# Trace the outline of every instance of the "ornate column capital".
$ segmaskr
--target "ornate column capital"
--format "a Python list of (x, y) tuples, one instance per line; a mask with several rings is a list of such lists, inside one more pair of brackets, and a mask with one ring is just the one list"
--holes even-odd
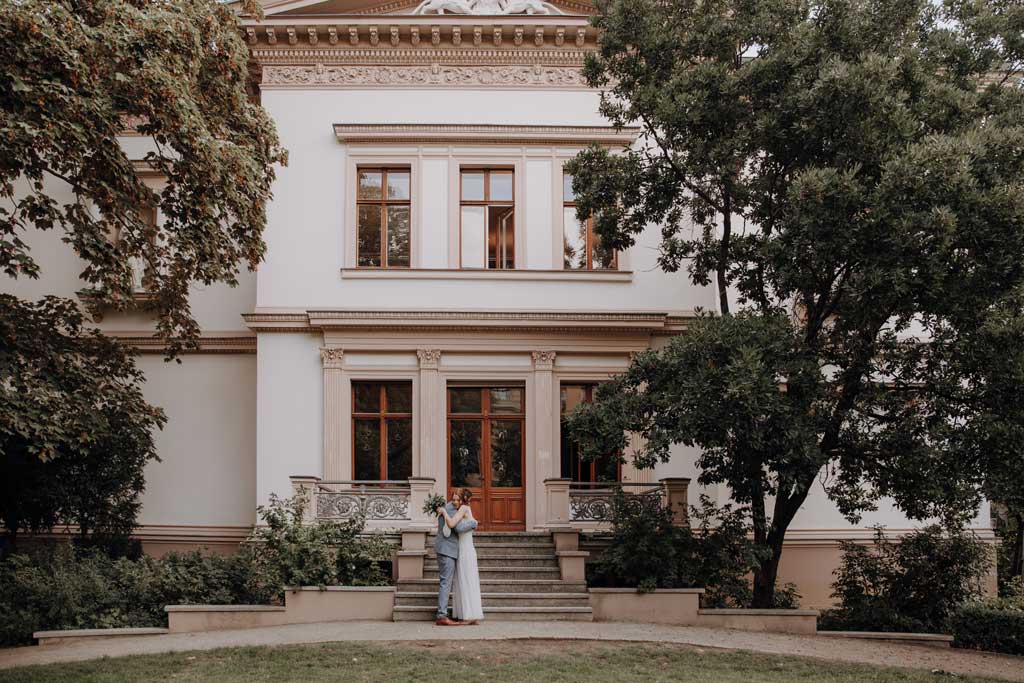
[(417, 354), (419, 361), (419, 367), (425, 369), (436, 369), (438, 368), (441, 356), (441, 350), (437, 349), (418, 349)]
[(324, 369), (341, 369), (343, 363), (344, 349), (335, 347), (320, 347), (320, 353)]
[(533, 365), (535, 370), (544, 370), (549, 371), (553, 369), (556, 353), (555, 351), (533, 351), (532, 354)]

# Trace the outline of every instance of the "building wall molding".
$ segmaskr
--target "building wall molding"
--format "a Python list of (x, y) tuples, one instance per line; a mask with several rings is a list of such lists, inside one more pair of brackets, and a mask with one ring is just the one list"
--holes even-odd
[(362, 88), (366, 87), (419, 88), (423, 87), (468, 88), (488, 87), (517, 89), (529, 88), (587, 89), (587, 85), (581, 71), (574, 67), (546, 66), (539, 65), (527, 66), (467, 66), (453, 65), (407, 66), (371, 65), (363, 66), (328, 66), (318, 64), (310, 66), (267, 66), (263, 68), (261, 87), (306, 89), (315, 88)]
[[(339, 124), (334, 124), (334, 133), (339, 142), (349, 144), (486, 144), (585, 146), (595, 143), (604, 145), (627, 147), (634, 143), (641, 131), (638, 127), (544, 125), (444, 124)], [(525, 275), (550, 273), (589, 274), (608, 274), (622, 271), (527, 271), (500, 273), (506, 276), (513, 273)], [(474, 273), (478, 271), (455, 271), (463, 273)]]
[[(199, 345), (197, 349), (183, 349), (184, 354), (255, 354), (257, 349), (257, 337), (251, 332), (240, 332), (221, 335), (202, 335), (198, 341)], [(133, 332), (124, 332), (105, 330), (104, 334), (130, 346), (140, 354), (164, 354), (166, 350), (166, 345), (163, 339), (153, 334)]]

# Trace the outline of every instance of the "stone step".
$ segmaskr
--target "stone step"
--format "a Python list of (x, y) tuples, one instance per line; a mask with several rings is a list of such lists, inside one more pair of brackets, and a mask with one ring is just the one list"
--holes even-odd
[[(503, 554), (490, 556), (478, 557), (478, 567), (482, 570), (486, 568), (517, 567), (558, 567), (557, 557), (553, 556), (507, 555)], [(436, 558), (427, 558), (424, 563), (424, 569), (432, 569), (436, 570), (438, 566)]]
[[(481, 583), (481, 589), (486, 592), (495, 593), (510, 593), (527, 594), (550, 593), (570, 593), (587, 595), (587, 585), (583, 582), (564, 582), (559, 579), (537, 579), (489, 580), (483, 579)], [(438, 579), (403, 580), (397, 583), (396, 589), (400, 592), (431, 592), (436, 597), (438, 586)]]
[[(589, 595), (585, 593), (482, 593), (482, 602), (485, 610), (490, 607), (533, 607), (552, 606), (559, 607), (564, 606), (589, 607)], [(398, 591), (395, 597), (395, 606), (422, 606), (427, 607), (436, 606), (437, 600), (437, 592), (410, 592)]]
[[(591, 607), (484, 607), (485, 620), (498, 621), (593, 621), (593, 615)], [(393, 621), (433, 621), (435, 617), (435, 607), (407, 606), (395, 606), (393, 616)]]
[[(551, 534), (547, 532), (478, 532), (474, 531), (473, 536), (474, 541), (477, 546), (495, 544), (542, 545), (553, 545), (553, 540)], [(433, 547), (433, 543), (436, 537), (436, 533), (429, 533), (428, 538), (428, 547)]]
[[(481, 580), (502, 581), (517, 579), (560, 579), (561, 575), (559, 567), (480, 567), (479, 573)], [(438, 581), (438, 571), (436, 567), (430, 568), (424, 566), (424, 578)]]
[[(490, 557), (498, 555), (533, 556), (549, 556), (554, 557), (555, 549), (554, 544), (496, 543), (491, 544), (476, 544), (478, 557)], [(436, 558), (436, 553), (431, 545), (427, 550), (426, 558), (431, 559)]]

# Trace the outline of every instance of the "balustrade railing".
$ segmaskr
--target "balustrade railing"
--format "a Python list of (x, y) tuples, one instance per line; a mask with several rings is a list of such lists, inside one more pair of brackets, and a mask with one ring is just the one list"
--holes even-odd
[(375, 481), (349, 480), (351, 481), (321, 481), (316, 484), (314, 492), (314, 506), (317, 519), (334, 520), (346, 520), (361, 514), (367, 521), (384, 522), (404, 522), (409, 520), (410, 487), (408, 481), (391, 481), (387, 480)]
[(618, 492), (626, 493), (627, 499), (642, 501), (656, 501), (663, 505), (666, 501), (665, 487), (660, 483), (608, 482), (587, 483), (574, 482), (569, 485), (569, 499), (570, 521), (575, 522), (583, 522), (600, 523), (608, 521), (614, 499)]
[(308, 501), (304, 518), (304, 523), (313, 523), (319, 520), (339, 521), (361, 516), (365, 519), (369, 527), (375, 529), (407, 529), (432, 527), (431, 521), (422, 511), (423, 504), (434, 490), (435, 480), (431, 478), (411, 477), (407, 480), (350, 480), (324, 481), (317, 477), (307, 476), (291, 476), (291, 481), (294, 493), (304, 495)]

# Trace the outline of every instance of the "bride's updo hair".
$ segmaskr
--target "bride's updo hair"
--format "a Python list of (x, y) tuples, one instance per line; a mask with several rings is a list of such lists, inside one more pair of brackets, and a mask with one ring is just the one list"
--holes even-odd
[(468, 488), (462, 488), (458, 493), (460, 497), (462, 505), (469, 505), (472, 498), (472, 491)]

